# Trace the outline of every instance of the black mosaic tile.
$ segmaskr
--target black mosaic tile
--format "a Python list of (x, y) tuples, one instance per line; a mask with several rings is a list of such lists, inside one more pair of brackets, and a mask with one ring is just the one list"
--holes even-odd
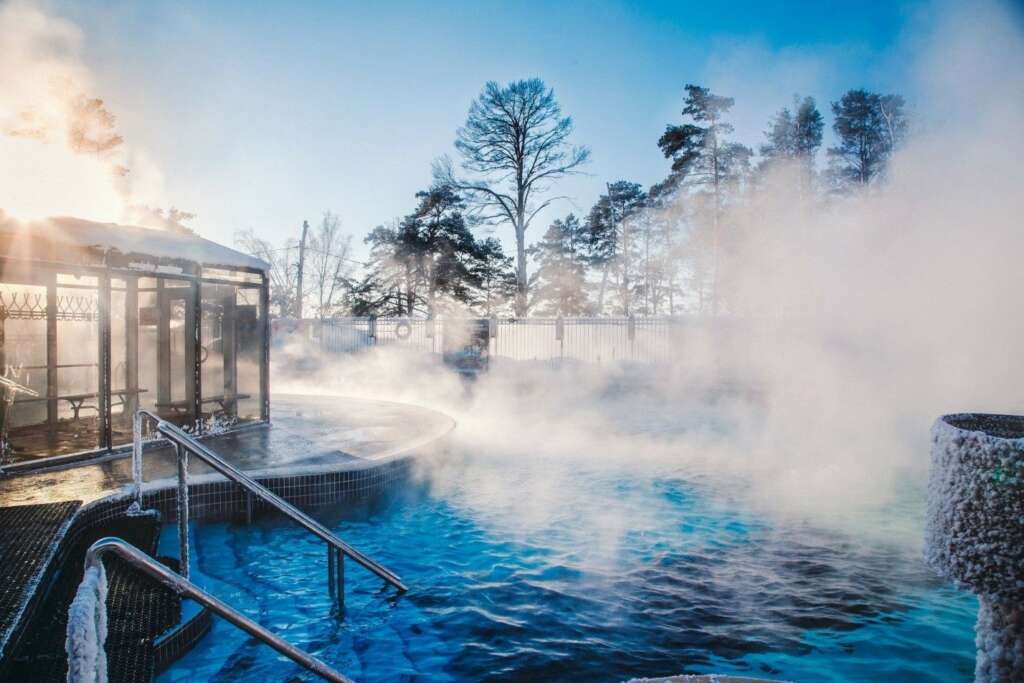
[(23, 614), (32, 607), (32, 602), (39, 598), (39, 588), (46, 585), (46, 578), (53, 570), (53, 560), (57, 554), (60, 542), (70, 527), (75, 513), (81, 505), (80, 500), (61, 503), (33, 505), (0, 508), (0, 594), (0, 658), (5, 654)]

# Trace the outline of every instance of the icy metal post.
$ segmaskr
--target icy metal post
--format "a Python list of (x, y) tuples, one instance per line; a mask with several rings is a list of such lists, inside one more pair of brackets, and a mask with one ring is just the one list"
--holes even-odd
[(188, 451), (180, 444), (175, 444), (177, 459), (178, 478), (177, 501), (177, 508), (179, 543), (180, 573), (185, 579), (189, 578), (189, 538), (188, 534), (189, 514), (188, 469)]
[(143, 479), (142, 462), (143, 440), (143, 421), (146, 417), (145, 413), (141, 411), (137, 411), (133, 417), (133, 437), (132, 466), (133, 482), (135, 497), (135, 508), (141, 512), (143, 503), (142, 494), (142, 485)]
[(976, 626), (976, 661), (975, 680), (979, 683), (994, 683), (998, 681), (1024, 681), (1024, 417), (1004, 415), (957, 414), (942, 416), (932, 428), (932, 466), (929, 480), (926, 537), (926, 558), (929, 565), (941, 575), (979, 595), (979, 611)]

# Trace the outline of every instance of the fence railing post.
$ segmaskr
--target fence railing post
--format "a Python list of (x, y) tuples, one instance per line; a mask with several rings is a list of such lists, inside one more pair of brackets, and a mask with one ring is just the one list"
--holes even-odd
[[(602, 364), (626, 359), (649, 362), (663, 362), (673, 359), (673, 342), (678, 336), (681, 317), (655, 318), (632, 314), (614, 317), (567, 317), (563, 315), (543, 319), (515, 318), (501, 319), (496, 313), (485, 317), (464, 320), (453, 319), (453, 329), (470, 320), (476, 325), (483, 325), (485, 321), (491, 355), (521, 360), (545, 358), (552, 360), (566, 358)], [(374, 316), (335, 319), (325, 323), (321, 333), (321, 344), (332, 352), (344, 352), (379, 344), (389, 344), (405, 322)], [(444, 315), (430, 318), (402, 318), (397, 320), (408, 321), (411, 331), (403, 334), (417, 341), (415, 345), (434, 352), (440, 352), (444, 337)], [(643, 343), (639, 343), (638, 330), (643, 327)], [(572, 339), (567, 339), (569, 326), (573, 329)], [(558, 341), (557, 356), (551, 341)], [(554, 327), (553, 337), (546, 331)], [(395, 333), (388, 332), (389, 326)]]
[(560, 314), (556, 317), (555, 326), (555, 336), (559, 343), (559, 361), (564, 360), (564, 342), (565, 324), (564, 317)]

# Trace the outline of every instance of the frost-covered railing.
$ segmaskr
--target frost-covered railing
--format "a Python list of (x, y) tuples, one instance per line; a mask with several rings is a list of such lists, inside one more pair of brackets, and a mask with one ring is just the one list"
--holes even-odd
[(178, 483), (177, 508), (180, 559), (182, 575), (188, 579), (189, 553), (188, 526), (188, 460), (190, 452), (220, 474), (237, 483), (250, 494), (263, 501), (327, 543), (328, 563), (328, 588), (342, 608), (344, 604), (344, 558), (347, 556), (401, 592), (405, 592), (407, 588), (398, 576), (345, 542), (324, 526), (289, 503), (243, 472), (228, 463), (210, 448), (176, 426), (145, 410), (138, 410), (134, 418), (133, 475), (136, 500), (132, 508), (142, 511), (142, 485), (143, 425), (146, 420), (153, 422), (158, 433), (172, 442), (176, 448)]
[(107, 553), (114, 553), (134, 569), (144, 573), (181, 596), (193, 600), (321, 678), (338, 683), (351, 683), (351, 680), (312, 655), (290, 644), (228, 605), (121, 539), (107, 537), (96, 541), (87, 551), (85, 561), (85, 575), (69, 612), (66, 646), (69, 662), (68, 683), (94, 683), (107, 681), (105, 645), (106, 635), (106, 581), (102, 556)]

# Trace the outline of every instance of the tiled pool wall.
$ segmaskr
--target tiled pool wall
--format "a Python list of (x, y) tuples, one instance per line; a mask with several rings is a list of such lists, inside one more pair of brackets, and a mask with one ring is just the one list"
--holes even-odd
[(164, 672), (176, 661), (189, 652), (212, 628), (212, 613), (204, 607), (194, 612), (190, 617), (183, 617), (182, 623), (157, 639), (154, 650), (155, 657), (154, 668), (156, 676)]
[[(363, 469), (309, 474), (281, 475), (255, 478), (259, 483), (287, 501), (302, 509), (308, 509), (351, 501), (356, 501), (384, 494), (408, 479), (412, 469), (413, 457), (405, 457)], [(231, 480), (189, 484), (189, 514), (191, 520), (250, 519), (255, 516), (273, 512), (273, 507), (249, 493)], [(143, 496), (144, 508), (159, 510), (165, 522), (176, 519), (177, 490), (174, 484), (155, 491), (146, 491)]]
[[(310, 509), (349, 501), (356, 502), (385, 494), (409, 479), (414, 457), (408, 456), (370, 467), (356, 470), (256, 477), (259, 483), (301, 509)], [(72, 553), (83, 541), (121, 533), (117, 529), (126, 518), (134, 497), (127, 493), (119, 493), (96, 501), (79, 509), (67, 533), (61, 541), (55, 559), (23, 615), (20, 631), (12, 639), (13, 646), (23, 637), (26, 625), (33, 622), (49, 588), (60, 575), (70, 571), (79, 579), (83, 567), (68, 567)], [(249, 520), (262, 514), (273, 513), (273, 507), (257, 499), (232, 481), (218, 480), (189, 485), (189, 520)], [(182, 625), (182, 633), (160, 640), (157, 654), (158, 670), (167, 666), (190, 649), (209, 627), (208, 619), (194, 618)], [(158, 510), (164, 523), (176, 520), (177, 488), (173, 481), (166, 487), (143, 492), (143, 510)]]
[[(356, 470), (261, 477), (255, 478), (260, 484), (301, 509), (308, 509), (350, 501), (354, 502), (384, 494), (408, 480), (412, 469), (413, 457), (403, 457), (372, 467)], [(225, 520), (246, 519), (273, 511), (273, 507), (250, 494), (234, 482), (225, 480), (189, 484), (189, 520)], [(129, 493), (119, 493), (82, 507), (61, 544), (58, 565), (62, 565), (67, 552), (86, 534), (125, 516), (134, 499)], [(175, 483), (169, 482), (167, 487), (143, 492), (143, 510), (157, 510), (165, 522), (176, 520), (177, 490)]]

